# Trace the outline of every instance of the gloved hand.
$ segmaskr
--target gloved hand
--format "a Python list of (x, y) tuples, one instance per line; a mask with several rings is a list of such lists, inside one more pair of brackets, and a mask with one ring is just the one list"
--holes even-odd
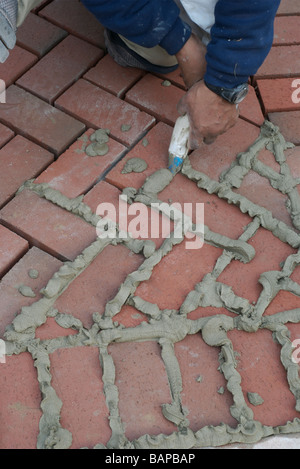
[(0, 62), (3, 64), (9, 55), (9, 49), (13, 49), (16, 43), (16, 27), (18, 6), (17, 5), (17, 0), (0, 0)]

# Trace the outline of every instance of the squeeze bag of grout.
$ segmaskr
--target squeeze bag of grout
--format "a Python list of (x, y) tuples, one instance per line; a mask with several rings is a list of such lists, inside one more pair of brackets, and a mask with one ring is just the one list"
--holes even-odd
[(183, 162), (186, 157), (188, 153), (188, 144), (190, 128), (189, 120), (187, 115), (185, 115), (177, 118), (173, 131), (169, 148), (169, 157), (168, 168), (173, 175), (177, 174), (180, 170), (182, 166)]

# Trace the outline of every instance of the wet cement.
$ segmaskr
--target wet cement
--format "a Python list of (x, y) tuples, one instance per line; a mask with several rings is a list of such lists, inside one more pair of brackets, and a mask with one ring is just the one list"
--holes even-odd
[[(72, 441), (72, 434), (62, 427), (60, 421), (61, 401), (51, 383), (50, 362), (49, 355), (59, 348), (82, 346), (98, 346), (99, 358), (103, 371), (104, 392), (110, 416), (111, 438), (106, 448), (169, 449), (212, 447), (234, 443), (245, 443), (252, 444), (267, 436), (300, 432), (300, 419), (296, 418), (292, 421), (277, 427), (266, 426), (255, 420), (241, 388), (241, 378), (236, 369), (235, 353), (228, 335), (229, 331), (238, 330), (254, 333), (260, 329), (272, 331), (274, 340), (281, 345), (281, 361), (286, 370), (288, 383), (296, 402), (296, 410), (300, 412), (300, 382), (297, 365), (292, 360), (293, 349), (286, 323), (300, 323), (300, 309), (285, 311), (265, 317), (264, 312), (279, 291), (288, 291), (300, 296), (300, 286), (289, 278), (300, 263), (300, 240), (299, 227), (300, 201), (297, 186), (299, 182), (292, 178), (284, 153), (291, 145), (285, 142), (278, 129), (267, 121), (262, 128), (260, 136), (246, 152), (239, 154), (229, 169), (216, 181), (193, 169), (187, 157), (181, 172), (200, 187), (239, 207), (243, 213), (248, 213), (252, 219), (238, 240), (212, 232), (208, 227), (204, 226), (204, 242), (223, 249), (223, 253), (218, 259), (212, 272), (206, 274), (201, 282), (186, 297), (179, 310), (160, 310), (158, 306), (135, 295), (138, 285), (151, 277), (154, 268), (174, 247), (185, 240), (185, 230), (180, 236), (171, 234), (157, 250), (153, 242), (121, 237), (116, 226), (116, 238), (98, 239), (88, 247), (72, 262), (65, 262), (42, 290), (42, 298), (28, 307), (24, 307), (7, 328), (5, 334), (6, 348), (8, 355), (28, 352), (32, 355), (36, 369), (42, 398), (41, 403), (42, 413), (37, 444), (38, 448), (70, 448)], [(164, 417), (175, 424), (179, 430), (169, 435), (144, 435), (133, 441), (127, 440), (119, 413), (119, 395), (115, 377), (115, 367), (112, 356), (108, 353), (108, 345), (117, 342), (146, 341), (157, 341), (161, 348), (161, 355), (169, 381), (172, 402), (161, 406)], [(219, 349), (219, 369), (226, 379), (227, 387), (234, 400), (229, 412), (238, 421), (235, 429), (221, 422), (218, 426), (207, 426), (193, 432), (189, 426), (188, 414), (181, 401), (182, 383), (181, 371), (174, 350), (174, 344), (181, 341), (189, 334), (200, 334), (206, 344)], [(58, 312), (54, 307), (55, 301), (107, 246), (124, 244), (131, 252), (144, 254), (144, 261), (137, 270), (129, 274), (120, 286), (116, 295), (108, 301), (103, 314), (95, 313), (93, 317), (93, 326), (89, 329), (71, 315)], [(233, 259), (249, 264), (255, 256), (255, 252), (249, 241), (261, 226), (267, 229), (282, 241), (297, 249), (297, 253), (288, 256), (280, 271), (265, 272), (260, 279), (262, 290), (256, 305), (236, 295), (231, 287), (218, 281), (218, 277)], [(275, 188), (288, 196), (290, 213), (295, 229), (274, 218), (271, 212), (234, 192), (251, 168), (268, 179)], [(80, 217), (95, 228), (101, 218), (83, 203), (83, 196), (71, 200), (46, 184), (37, 184), (29, 180), (21, 189), (26, 188)], [(127, 188), (123, 191), (129, 203), (138, 202), (150, 205), (159, 201), (159, 194), (174, 178), (168, 169), (161, 169), (147, 178), (141, 189)], [(45, 323), (48, 317), (53, 317), (61, 327), (74, 329), (78, 334), (47, 340), (35, 339), (35, 329)], [(126, 303), (147, 316), (148, 320), (135, 327), (125, 328), (114, 321), (114, 317)], [(190, 320), (187, 315), (200, 306), (207, 307), (224, 308), (235, 316), (221, 314)], [(258, 154), (265, 147), (272, 152), (281, 169), (278, 174), (258, 160)], [(255, 405), (262, 405), (262, 400), (254, 389), (248, 395), (248, 401)], [(96, 448), (105, 448), (100, 440)], [(225, 392), (220, 388), (217, 392)]]

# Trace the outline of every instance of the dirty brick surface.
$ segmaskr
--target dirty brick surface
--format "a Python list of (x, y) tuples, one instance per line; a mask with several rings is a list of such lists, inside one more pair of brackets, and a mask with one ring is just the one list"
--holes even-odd
[[(284, 32), (297, 27), (300, 10), (292, 0), (283, 0), (276, 19), (274, 44), (269, 57), (252, 81), (250, 94), (243, 103), (238, 124), (209, 147), (203, 144), (188, 157), (180, 173), (172, 178), (167, 168), (169, 142), (177, 115), (176, 102), (185, 91), (178, 72), (165, 77), (119, 68), (105, 53), (102, 28), (77, 0), (42, 2), (20, 29), (17, 49), (11, 52), (8, 66), (0, 65), (0, 76), (8, 80), (7, 103), (0, 106), (0, 449), (55, 448), (166, 449), (216, 447), (300, 447), (300, 385), (297, 349), (300, 337), (300, 144), (299, 105), (292, 102), (293, 81), (300, 72), (287, 63), (300, 47), (298, 37)], [(136, 206), (145, 214), (143, 221), (149, 228), (155, 217), (152, 203), (158, 203), (164, 213), (156, 214), (158, 232), (141, 231)], [(176, 204), (183, 209), (187, 203), (194, 208), (183, 231), (176, 228), (182, 212), (170, 210)], [(115, 208), (116, 219), (109, 223), (98, 210), (100, 204)], [(198, 224), (196, 204), (204, 204), (204, 226)], [(124, 235), (134, 227), (142, 234), (139, 238)], [(65, 13), (72, 2), (72, 15)]]

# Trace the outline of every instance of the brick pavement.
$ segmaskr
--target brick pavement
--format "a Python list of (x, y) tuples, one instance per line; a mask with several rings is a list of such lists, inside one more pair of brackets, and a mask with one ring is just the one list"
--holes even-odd
[[(239, 123), (209, 147), (203, 144), (189, 156), (189, 164), (169, 184), (150, 194), (143, 185), (146, 179), (167, 165), (169, 142), (177, 115), (176, 104), (185, 91), (179, 71), (163, 76), (118, 67), (105, 52), (102, 27), (77, 0), (53, 0), (44, 2), (30, 14), (18, 32), (17, 45), (6, 64), (0, 66), (0, 78), (6, 81), (6, 104), (0, 104), (0, 339), (6, 346), (5, 364), (0, 362), (0, 448), (132, 448), (257, 447), (300, 448), (299, 398), (300, 386), (298, 367), (291, 359), (292, 341), (300, 338), (299, 181), (300, 116), (299, 7), (298, 0), (282, 0), (275, 23), (274, 43), (268, 58), (252, 79), (249, 96), (241, 105)], [(158, 238), (149, 233), (132, 242), (117, 235), (103, 241), (97, 239), (95, 214), (100, 203), (110, 203), (117, 211), (123, 190), (136, 202), (142, 201), (148, 223), (153, 220), (154, 210), (146, 205), (153, 197), (167, 204), (204, 203), (204, 243), (202, 249), (187, 249), (186, 239), (167, 239), (160, 225)], [(109, 129), (103, 156), (88, 156), (98, 128)], [(124, 173), (124, 166), (134, 158), (142, 158), (147, 166), (142, 172)], [(266, 120), (279, 127), (281, 134), (270, 135), (262, 142), (261, 127)], [(263, 399), (259, 406), (251, 401), (249, 393), (255, 393)], [(255, 141), (261, 146), (255, 155), (246, 153)], [(128, 214), (128, 223), (135, 222), (134, 213)], [(120, 225), (125, 220), (116, 212), (116, 220)], [(280, 151), (279, 143), (293, 142)]]

